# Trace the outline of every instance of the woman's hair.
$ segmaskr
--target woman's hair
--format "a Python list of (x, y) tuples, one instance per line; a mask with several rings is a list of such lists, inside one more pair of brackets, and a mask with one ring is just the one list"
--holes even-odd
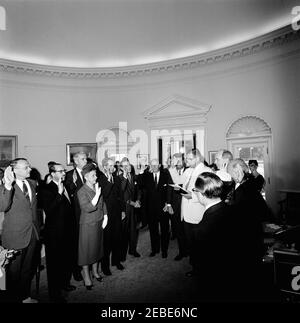
[(97, 169), (97, 167), (92, 163), (88, 163), (83, 167), (82, 171), (82, 175), (83, 177), (88, 173), (92, 171), (96, 171)]
[(221, 197), (223, 190), (223, 183), (222, 181), (216, 174), (208, 172), (203, 172), (203, 173), (199, 175), (196, 181), (195, 186), (204, 196), (210, 199), (214, 198), (218, 198)]

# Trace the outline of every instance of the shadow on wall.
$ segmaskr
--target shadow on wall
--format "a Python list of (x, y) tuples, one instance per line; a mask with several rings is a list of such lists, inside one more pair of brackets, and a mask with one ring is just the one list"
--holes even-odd
[[(294, 160), (286, 167), (280, 167), (279, 172), (275, 175), (274, 179), (276, 184), (275, 199), (277, 204), (276, 207), (276, 215), (279, 219), (281, 215), (282, 201), (286, 199), (287, 195), (287, 191), (296, 191), (300, 193), (300, 184), (299, 180), (300, 176), (299, 161)], [(300, 217), (300, 212), (299, 215)]]

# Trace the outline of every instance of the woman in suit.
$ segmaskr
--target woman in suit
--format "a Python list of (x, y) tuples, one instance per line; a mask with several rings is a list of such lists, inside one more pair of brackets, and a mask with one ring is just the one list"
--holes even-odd
[(99, 262), (103, 256), (103, 230), (108, 222), (106, 206), (101, 195), (101, 189), (96, 181), (97, 180), (96, 171), (96, 167), (92, 164), (88, 164), (82, 168), (82, 175), (85, 180), (85, 184), (81, 187), (77, 193), (77, 195), (81, 210), (79, 226), (79, 243), (78, 262), (79, 266), (82, 266), (82, 274), (86, 288), (91, 291), (92, 283), (90, 275), (89, 267), (91, 264), (93, 276), (101, 283), (102, 279), (98, 272), (98, 266)]

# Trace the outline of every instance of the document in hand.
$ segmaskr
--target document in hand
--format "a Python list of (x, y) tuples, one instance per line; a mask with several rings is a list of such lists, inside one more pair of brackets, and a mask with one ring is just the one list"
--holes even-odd
[(169, 184), (169, 186), (173, 187), (175, 191), (181, 194), (186, 194), (191, 193), (180, 186), (181, 185), (175, 184)]

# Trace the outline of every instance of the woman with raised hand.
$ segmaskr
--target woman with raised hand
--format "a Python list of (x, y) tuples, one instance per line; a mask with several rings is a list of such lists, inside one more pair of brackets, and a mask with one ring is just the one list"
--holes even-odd
[(85, 180), (85, 184), (81, 187), (77, 193), (78, 198), (81, 210), (80, 218), (79, 239), (79, 251), (78, 262), (79, 266), (82, 266), (82, 275), (84, 280), (84, 284), (88, 290), (91, 290), (93, 285), (91, 280), (90, 271), (90, 265), (92, 268), (92, 274), (100, 283), (103, 278), (99, 275), (98, 268), (99, 262), (103, 256), (103, 230), (107, 224), (107, 211), (106, 206), (101, 195), (101, 189), (96, 181), (97, 180), (96, 167), (90, 163), (82, 168), (82, 175)]

